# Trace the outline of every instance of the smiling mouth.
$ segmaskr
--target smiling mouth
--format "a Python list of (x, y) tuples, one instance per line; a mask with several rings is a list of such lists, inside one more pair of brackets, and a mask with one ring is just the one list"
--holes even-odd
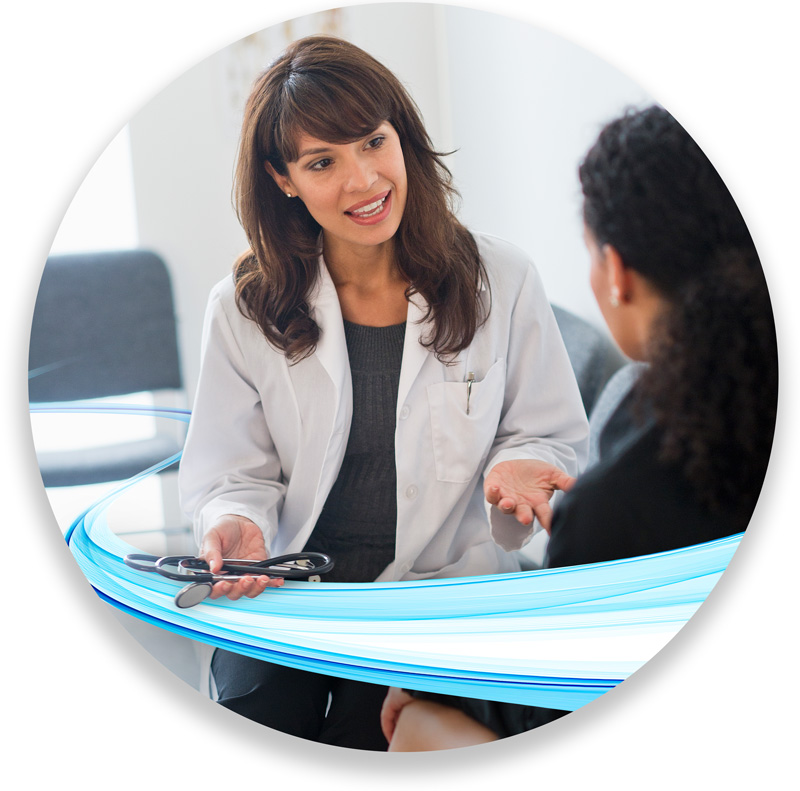
[(380, 214), (391, 192), (387, 191), (385, 195), (365, 205), (361, 206), (356, 209), (346, 210), (345, 214), (361, 219), (368, 219)]

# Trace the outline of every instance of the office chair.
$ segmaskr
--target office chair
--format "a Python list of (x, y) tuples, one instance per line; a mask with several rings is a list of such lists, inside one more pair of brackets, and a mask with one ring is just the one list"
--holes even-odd
[(640, 430), (640, 425), (633, 420), (632, 405), (634, 401), (634, 386), (647, 367), (647, 363), (631, 361), (617, 370), (609, 380), (596, 401), (590, 417), (590, 442), (587, 469), (595, 465), (600, 459), (612, 454)]
[[(49, 403), (118, 396), (149, 391), (165, 394), (171, 404), (183, 387), (176, 334), (176, 323), (170, 279), (165, 264), (155, 253), (139, 250), (53, 255), (46, 262), (34, 310), (29, 353), (29, 399), (31, 403)], [(63, 487), (123, 480), (180, 451), (183, 440), (183, 425), (177, 423), (149, 438), (93, 448), (36, 453), (45, 487)]]
[(626, 364), (627, 360), (609, 336), (587, 321), (561, 307), (553, 305), (552, 308), (577, 380), (587, 417), (591, 415), (597, 399), (608, 381), (616, 371)]

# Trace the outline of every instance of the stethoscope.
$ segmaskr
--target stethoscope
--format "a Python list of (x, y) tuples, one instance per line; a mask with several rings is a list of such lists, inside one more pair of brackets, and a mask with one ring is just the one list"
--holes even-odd
[(256, 576), (264, 575), (292, 580), (320, 581), (320, 575), (331, 570), (334, 565), (333, 560), (325, 554), (313, 552), (303, 552), (274, 557), (263, 561), (225, 559), (219, 572), (211, 574), (206, 560), (193, 556), (159, 556), (147, 554), (129, 554), (124, 557), (125, 565), (141, 571), (156, 572), (172, 580), (189, 583), (176, 594), (175, 603), (178, 608), (186, 609), (200, 603), (210, 594), (214, 583), (220, 581), (236, 581), (247, 575)]

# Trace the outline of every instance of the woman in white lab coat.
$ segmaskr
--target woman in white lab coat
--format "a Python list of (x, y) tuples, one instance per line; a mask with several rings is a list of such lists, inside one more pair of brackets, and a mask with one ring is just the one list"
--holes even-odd
[[(452, 214), (450, 175), (430, 143), (415, 105), (394, 75), (360, 49), (336, 38), (313, 37), (294, 43), (256, 82), (245, 112), (236, 182), (237, 208), (251, 248), (211, 294), (204, 329), (201, 372), (180, 474), (183, 505), (192, 518), (201, 552), (214, 570), (225, 556), (257, 558), (309, 549), (328, 552), (337, 563), (327, 581), (359, 582), (484, 574), (519, 570), (514, 553), (539, 526), (549, 527), (552, 492), (569, 487), (584, 458), (588, 429), (577, 385), (538, 274), (523, 252), (498, 239), (468, 232)], [(223, 705), (273, 728), (323, 742), (365, 749), (386, 749), (378, 719), (385, 688), (293, 670), (217, 650), (213, 668)], [(263, 578), (216, 584), (212, 597), (256, 596), (278, 581)]]

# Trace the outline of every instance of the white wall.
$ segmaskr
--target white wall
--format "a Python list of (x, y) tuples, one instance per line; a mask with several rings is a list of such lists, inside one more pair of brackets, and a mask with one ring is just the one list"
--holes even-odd
[(171, 270), (179, 324), (183, 368), (188, 390), (193, 393), (196, 380), (200, 330), (207, 295), (214, 283), (220, 280), (246, 243), (231, 206), (231, 184), (236, 136), (225, 112), (223, 85), (224, 70), (220, 55), (215, 55), (188, 72), (153, 99), (129, 122), (140, 246), (154, 250), (163, 256)]
[(588, 260), (582, 241), (581, 205), (577, 166), (605, 122), (620, 114), (626, 105), (651, 101), (637, 84), (599, 58), (557, 36), (506, 17), (456, 6), (446, 10), (446, 40), (450, 77), (450, 97), (455, 146), (454, 171), (463, 199), (462, 219), (468, 226), (495, 234), (519, 245), (531, 255), (542, 275), (549, 299), (604, 327), (588, 284)]

